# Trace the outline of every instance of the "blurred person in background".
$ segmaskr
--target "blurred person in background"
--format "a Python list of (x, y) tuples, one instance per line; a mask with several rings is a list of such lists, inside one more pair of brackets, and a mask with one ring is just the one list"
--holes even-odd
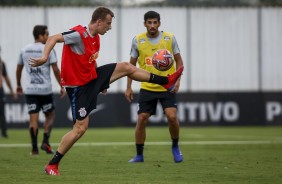
[(0, 116), (1, 132), (1, 136), (4, 138), (8, 138), (7, 131), (7, 124), (5, 114), (5, 96), (3, 86), (3, 81), (5, 81), (7, 86), (8, 86), (10, 93), (10, 94), (15, 100), (16, 96), (16, 95), (13, 90), (10, 79), (8, 75), (7, 70), (5, 64), (2, 59), (1, 56), (1, 45), (0, 47)]
[[(160, 19), (160, 14), (154, 11), (148, 11), (144, 16), (144, 25), (148, 31), (137, 35), (133, 38), (130, 55), (130, 63), (135, 66), (136, 66), (138, 60), (139, 67), (152, 73), (163, 76), (173, 73), (177, 69), (183, 66), (183, 62), (176, 39), (173, 34), (158, 30), (161, 24)], [(138, 103), (138, 118), (135, 131), (136, 156), (128, 161), (132, 163), (139, 162), (144, 162), (143, 150), (146, 137), (146, 126), (150, 116), (155, 114), (158, 101), (161, 103), (164, 113), (167, 117), (170, 135), (172, 140), (172, 152), (175, 162), (182, 162), (183, 158), (178, 145), (179, 137), (179, 122), (177, 118), (177, 111), (176, 94), (180, 86), (180, 77), (171, 91), (168, 91), (160, 85), (143, 82), (141, 84)], [(147, 62), (149, 56), (151, 59), (155, 52), (160, 49), (167, 49), (171, 54), (172, 52), (175, 62), (175, 66), (166, 71), (160, 71), (154, 68), (151, 62)], [(127, 87), (125, 94), (126, 99), (130, 102), (133, 100), (133, 91), (131, 87), (132, 79), (128, 78)]]
[[(17, 84), (17, 91), (18, 95), (22, 95), (24, 92), (28, 110), (30, 120), (29, 125), (29, 131), (31, 139), (32, 148), (31, 155), (37, 155), (39, 154), (37, 141), (39, 124), (39, 113), (41, 109), (45, 116), (45, 121), (43, 125), (44, 131), (43, 136), (43, 140), (40, 148), (48, 154), (52, 154), (53, 150), (50, 145), (49, 140), (53, 123), (54, 121), (55, 113), (54, 109), (55, 109), (53, 98), (50, 72), (50, 66), (54, 73), (56, 79), (60, 86), (60, 71), (57, 65), (57, 59), (54, 49), (50, 54), (48, 61), (44, 65), (37, 67), (32, 67), (28, 64), (28, 60), (32, 57), (41, 57), (43, 53), (44, 45), (48, 38), (49, 33), (47, 25), (36, 25), (33, 30), (33, 34), (35, 42), (27, 45), (22, 49), (19, 58), (17, 66), (16, 74)], [(21, 83), (22, 71), (24, 67), (26, 72), (25, 85), (25, 90), (23, 91)], [(60, 91), (62, 98), (66, 93), (62, 86)]]

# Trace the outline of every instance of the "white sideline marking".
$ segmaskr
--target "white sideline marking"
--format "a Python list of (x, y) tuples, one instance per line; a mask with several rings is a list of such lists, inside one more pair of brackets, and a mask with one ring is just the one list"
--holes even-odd
[[(255, 144), (282, 144), (282, 141), (272, 140), (250, 140), (248, 141), (183, 141), (179, 142), (179, 145), (236, 145)], [(81, 143), (79, 142), (74, 145), (75, 146), (128, 146), (135, 145), (135, 143), (133, 142), (99, 142)], [(0, 147), (3, 148), (26, 147), (30, 147), (32, 145), (28, 144), (0, 144)], [(149, 145), (171, 145), (171, 142), (147, 142), (144, 144)], [(58, 143), (51, 143), (52, 146), (57, 146), (60, 144)]]

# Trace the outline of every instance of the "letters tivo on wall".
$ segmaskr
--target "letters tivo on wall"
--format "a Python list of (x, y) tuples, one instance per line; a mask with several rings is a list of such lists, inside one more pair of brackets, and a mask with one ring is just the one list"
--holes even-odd
[[(214, 126), (222, 125), (226, 126), (247, 125), (282, 125), (282, 93), (181, 93), (177, 95), (178, 103), (178, 116), (181, 126)], [(126, 101), (123, 93), (117, 94), (109, 94), (106, 96), (100, 95), (98, 102), (97, 109), (90, 113), (90, 127), (108, 127), (129, 126), (134, 127), (137, 120), (137, 101), (130, 103)], [(5, 112), (8, 125), (10, 128), (14, 128), (28, 127), (28, 113), (24, 98), (22, 98), (17, 101), (12, 100), (10, 96), (7, 96), (5, 107)], [(54, 127), (70, 127), (73, 125), (69, 102), (67, 98), (61, 99), (58, 94), (54, 95), (56, 106), (56, 115)], [(163, 112), (162, 107), (158, 105), (155, 115), (150, 117), (149, 126), (167, 126), (167, 122)], [(41, 113), (40, 118), (41, 124), (44, 120), (44, 117)], [(135, 100), (138, 100), (138, 94), (135, 94)]]

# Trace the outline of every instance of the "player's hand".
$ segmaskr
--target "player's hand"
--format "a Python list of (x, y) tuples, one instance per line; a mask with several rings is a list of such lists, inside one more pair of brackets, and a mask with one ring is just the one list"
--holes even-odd
[(132, 88), (127, 88), (125, 92), (125, 98), (130, 102), (132, 102), (133, 98), (133, 92)]
[(12, 92), (11, 95), (13, 100), (17, 100), (18, 98), (18, 97), (17, 93)]
[(46, 62), (48, 58), (43, 57), (41, 58), (30, 58), (29, 61), (29, 65), (33, 66), (31, 67), (36, 67), (42, 65)]
[(60, 92), (60, 97), (62, 98), (66, 95), (66, 91), (62, 86)]
[(107, 89), (105, 89), (101, 92), (103, 95), (107, 95)]
[(180, 85), (180, 80), (177, 80), (177, 81), (174, 86), (170, 92), (173, 93), (177, 93), (179, 89)]
[(17, 87), (16, 91), (17, 95), (23, 95), (23, 90), (21, 86), (17, 86)]

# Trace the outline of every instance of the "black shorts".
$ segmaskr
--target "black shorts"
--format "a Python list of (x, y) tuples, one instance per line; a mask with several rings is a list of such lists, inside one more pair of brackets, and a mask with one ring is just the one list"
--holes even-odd
[(74, 124), (76, 120), (81, 120), (85, 119), (92, 110), (96, 109), (97, 99), (98, 94), (104, 90), (104, 89), (108, 89), (110, 84), (110, 79), (115, 69), (116, 65), (116, 63), (112, 63), (112, 64), (103, 65), (103, 66), (96, 68), (97, 76), (98, 76), (96, 79), (92, 80), (84, 85), (72, 88), (68, 87), (66, 89), (68, 96), (70, 100), (72, 112), (73, 120)]
[(163, 109), (172, 107), (177, 108), (176, 98), (176, 94), (168, 91), (162, 92), (154, 92), (142, 89), (141, 89), (139, 94), (138, 107), (138, 114), (143, 113), (150, 113), (148, 114), (153, 115), (157, 112), (156, 111), (158, 100), (161, 104)]
[(37, 113), (41, 110), (45, 113), (53, 111), (55, 108), (55, 106), (53, 100), (53, 95), (51, 94), (47, 95), (25, 95), (25, 97), (28, 109), (28, 113), (30, 114)]

